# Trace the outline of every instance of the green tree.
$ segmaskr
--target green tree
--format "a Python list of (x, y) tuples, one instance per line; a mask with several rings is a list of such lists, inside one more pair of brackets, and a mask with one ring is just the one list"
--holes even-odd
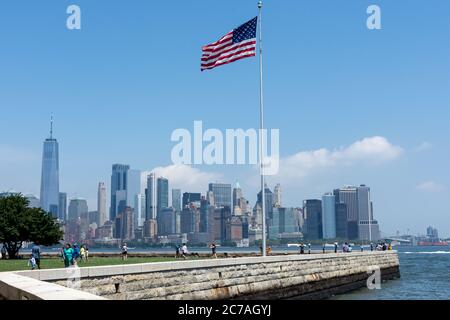
[(8, 253), (10, 259), (16, 259), (22, 246), (23, 242), (39, 242), (40, 245), (49, 246), (56, 244), (63, 238), (63, 234), (56, 220), (50, 214), (39, 208), (28, 208), (29, 202), (23, 195), (19, 194), (6, 197), (0, 198), (0, 241), (5, 247)]

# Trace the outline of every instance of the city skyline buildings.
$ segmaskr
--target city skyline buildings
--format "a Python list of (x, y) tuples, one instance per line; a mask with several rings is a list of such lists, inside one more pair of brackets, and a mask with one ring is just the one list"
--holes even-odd
[[(180, 209), (181, 195), (181, 189), (172, 188), (172, 202), (179, 211), (169, 206), (169, 179), (162, 177), (158, 177), (155, 172), (136, 170), (125, 164), (112, 164), (111, 184), (116, 192), (111, 191), (111, 199), (110, 214), (114, 211), (115, 216), (110, 216), (110, 220), (117, 227), (121, 228), (125, 218), (128, 224), (132, 223), (133, 235), (136, 228), (144, 227), (147, 220), (153, 220), (155, 224), (155, 231), (164, 234), (181, 230), (181, 221), (190, 221), (191, 225), (188, 229), (194, 232), (206, 232), (208, 215), (208, 204), (217, 208), (228, 207), (234, 217), (253, 213), (252, 222), (258, 221), (256, 226), (261, 225), (258, 217), (261, 213), (261, 191), (257, 195), (257, 200), (253, 211), (247, 211), (248, 202), (243, 196), (243, 190), (237, 181), (233, 190), (231, 184), (217, 182), (208, 184), (208, 189), (205, 197), (200, 194), (184, 192), (182, 200), (183, 204)], [(306, 227), (302, 234), (309, 238), (335, 239), (338, 235), (345, 235), (350, 239), (361, 239), (376, 240), (379, 236), (379, 229), (378, 222), (373, 219), (373, 205), (370, 194), (370, 188), (364, 185), (358, 187), (346, 186), (335, 190), (331, 193), (326, 193), (321, 200), (304, 200), (303, 205), (303, 216), (306, 222)], [(265, 189), (268, 213), (268, 232), (273, 234), (274, 230), (284, 230), (285, 208), (281, 208), (281, 183), (276, 183), (273, 193), (266, 184)], [(106, 221), (106, 184), (100, 181), (98, 188), (97, 211), (85, 213), (85, 218), (89, 223), (95, 221), (97, 227), (102, 227)], [(67, 193), (58, 193), (58, 211), (57, 215), (60, 220), (66, 220), (65, 208), (67, 201)], [(68, 222), (78, 219), (74, 216), (74, 205), (88, 208), (86, 200), (75, 198), (70, 200)], [(197, 209), (189, 208), (187, 214), (184, 210), (188, 203), (197, 203)], [(346, 230), (342, 226), (344, 219), (343, 210), (345, 210), (347, 223)], [(51, 123), (50, 137), (51, 141), (53, 132)], [(194, 219), (199, 226), (192, 227)], [(120, 228), (117, 234), (124, 235)], [(233, 219), (236, 224), (238, 219)]]
[[(208, 232), (209, 206), (222, 210), (220, 224), (222, 239), (232, 239), (236, 242), (239, 234), (248, 234), (250, 230), (243, 230), (244, 226), (248, 227), (248, 217), (242, 219), (242, 214), (252, 213), (245, 210), (248, 203), (243, 196), (243, 190), (237, 181), (233, 190), (231, 184), (221, 183), (209, 183), (206, 197), (200, 194), (184, 192), (183, 197), (183, 207), (179, 210), (181, 199), (181, 189), (172, 188), (172, 207), (169, 207), (169, 179), (157, 176), (155, 172), (136, 170), (125, 164), (113, 164), (112, 169), (111, 184), (116, 192), (111, 191), (111, 203), (110, 210), (115, 210), (115, 217), (110, 219), (116, 236), (129, 240), (133, 239), (139, 227), (145, 227), (147, 222), (153, 221), (155, 230), (154, 235), (169, 235), (184, 230), (191, 234), (202, 234)], [(273, 193), (266, 184), (265, 189), (268, 212), (268, 234), (270, 239), (277, 239), (285, 234), (293, 234), (302, 232), (307, 239), (333, 239), (340, 235), (346, 235), (351, 239), (349, 231), (356, 225), (359, 239), (376, 240), (379, 234), (378, 223), (373, 218), (373, 205), (370, 194), (370, 188), (365, 185), (342, 187), (324, 195), (321, 200), (304, 200), (302, 212), (291, 211), (295, 208), (281, 208), (281, 184), (277, 183)], [(83, 234), (82, 239), (88, 239), (92, 222), (96, 228), (105, 226), (106, 212), (106, 185), (101, 181), (98, 185), (97, 211), (89, 212), (86, 200), (77, 198), (70, 199), (68, 218), (68, 228), (70, 237)], [(67, 193), (58, 193), (58, 218), (65, 220), (64, 208), (67, 202)], [(253, 212), (254, 217), (260, 212), (261, 193), (259, 191)], [(300, 223), (303, 218), (306, 222), (306, 227), (303, 231)], [(343, 230), (344, 220), (347, 220), (347, 230)], [(224, 218), (223, 213), (228, 210), (230, 215)], [(142, 212), (146, 212), (146, 220), (141, 216)], [(141, 210), (141, 214), (136, 215), (135, 210)], [(299, 229), (292, 228), (293, 222)], [(195, 203), (196, 207), (186, 206)], [(146, 231), (142, 229), (142, 236)], [(151, 213), (147, 214), (148, 207)], [(253, 221), (259, 220), (256, 216)]]

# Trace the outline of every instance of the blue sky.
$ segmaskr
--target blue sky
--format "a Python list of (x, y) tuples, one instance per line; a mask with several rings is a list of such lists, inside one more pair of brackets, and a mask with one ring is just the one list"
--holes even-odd
[[(153, 1), (135, 0), (126, 2), (74, 0), (29, 1), (20, 0), (0, 3), (0, 190), (12, 189), (39, 195), (42, 140), (47, 137), (50, 113), (55, 117), (55, 135), (60, 141), (61, 190), (88, 199), (93, 210), (98, 180), (108, 182), (112, 163), (126, 163), (139, 170), (170, 166), (171, 136), (173, 129), (184, 128), (192, 130), (194, 120), (202, 120), (206, 128), (256, 128), (258, 124), (258, 59), (247, 59), (207, 72), (200, 73), (201, 46), (214, 41), (224, 34), (257, 14), (256, 0), (206, 1)], [(423, 234), (428, 224), (438, 227), (443, 235), (450, 236), (450, 212), (445, 200), (450, 196), (449, 158), (450, 74), (450, 2), (439, 0), (404, 0), (274, 1), (266, 0), (264, 12), (266, 123), (269, 128), (280, 128), (282, 158), (289, 164), (282, 175), (269, 179), (270, 185), (280, 181), (284, 187), (284, 204), (292, 206), (299, 205), (304, 198), (316, 198), (338, 186), (364, 183), (372, 187), (375, 215), (385, 233), (410, 231)], [(202, 166), (189, 171), (192, 189), (207, 190), (206, 180), (214, 179), (232, 183), (239, 180), (250, 201), (256, 201), (255, 171), (249, 167), (215, 167)], [(66, 28), (66, 8), (71, 4), (80, 5), (82, 13), (82, 30), (70, 31)], [(382, 11), (382, 30), (371, 31), (366, 28), (366, 9), (371, 4), (378, 4)], [(312, 152), (325, 148), (329, 153)], [(359, 140), (367, 143), (354, 145)]]

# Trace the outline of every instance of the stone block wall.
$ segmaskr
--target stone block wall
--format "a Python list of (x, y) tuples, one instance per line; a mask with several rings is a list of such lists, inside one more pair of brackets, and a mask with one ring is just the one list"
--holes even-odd
[[(199, 300), (248, 299), (321, 299), (365, 286), (369, 275), (368, 271), (379, 268), (383, 281), (400, 277), (398, 256), (396, 252), (365, 252), (367, 253), (300, 255), (228, 259), (188, 261), (122, 266), (83, 268), (81, 278), (81, 290), (109, 299), (124, 300)], [(41, 275), (40, 279), (64, 286), (68, 282), (49, 273)]]

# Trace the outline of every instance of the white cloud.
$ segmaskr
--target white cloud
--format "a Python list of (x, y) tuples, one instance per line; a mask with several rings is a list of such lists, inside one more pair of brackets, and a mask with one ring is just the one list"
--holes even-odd
[(417, 188), (418, 190), (431, 193), (435, 193), (443, 191), (445, 188), (445, 186), (433, 181), (427, 181), (418, 185)]
[(220, 173), (210, 172), (201, 171), (200, 169), (185, 165), (171, 165), (166, 167), (162, 167), (154, 168), (158, 176), (162, 176), (168, 179), (170, 184), (170, 188), (178, 188), (184, 191), (195, 192), (200, 192), (205, 193), (208, 183), (221, 180), (223, 177)]
[(280, 176), (285, 177), (296, 178), (303, 177), (320, 169), (339, 167), (346, 167), (363, 164), (377, 164), (393, 160), (399, 157), (403, 154), (403, 149), (390, 143), (386, 138), (377, 136), (363, 139), (354, 143), (347, 147), (342, 147), (333, 151), (324, 148), (312, 151), (303, 151), (288, 157), (281, 160), (280, 167)]
[(419, 153), (422, 152), (424, 152), (429, 150), (434, 146), (431, 143), (427, 142), (423, 142), (415, 148), (415, 151)]
[[(302, 151), (288, 157), (280, 159), (280, 170), (279, 174), (268, 178), (268, 181), (280, 182), (284, 185), (290, 185), (294, 182), (298, 187), (299, 179), (308, 176), (312, 176), (323, 171), (336, 168), (350, 168), (363, 165), (375, 165), (398, 159), (403, 153), (403, 149), (390, 143), (386, 138), (377, 136), (361, 139), (348, 146), (331, 150), (324, 148), (311, 151)], [(218, 181), (231, 182), (229, 177), (222, 173), (203, 170), (197, 167), (193, 167), (185, 165), (171, 165), (164, 167), (159, 167), (155, 169), (158, 176), (163, 176), (169, 179), (170, 188), (179, 188), (185, 191), (205, 193), (208, 183)], [(257, 188), (259, 184), (258, 174), (249, 174), (243, 171), (240, 176), (233, 176), (232, 181), (237, 179), (250, 188)], [(224, 169), (219, 166), (213, 167), (218, 171)]]

